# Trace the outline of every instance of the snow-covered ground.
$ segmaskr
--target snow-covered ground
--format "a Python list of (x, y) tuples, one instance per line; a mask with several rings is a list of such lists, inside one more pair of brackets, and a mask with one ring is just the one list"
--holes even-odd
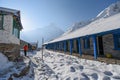
[[(18, 78), (13, 77), (13, 80), (120, 80), (120, 65), (101, 63), (101, 62), (89, 60), (77, 58), (77, 57), (69, 55), (65, 55), (64, 53), (55, 52), (46, 50), (44, 50), (43, 57), (43, 62), (42, 59), (42, 53), (41, 51), (37, 52), (29, 52), (28, 56), (30, 57), (26, 60), (27, 62), (29, 58), (30, 63), (30, 69), (29, 73), (25, 76)], [(0, 80), (6, 80), (5, 78), (3, 79), (3, 77), (8, 76), (9, 76), (10, 73), (19, 72), (19, 71), (16, 67), (15, 69), (15, 65), (9, 70), (12, 72), (5, 73), (7, 74), (3, 76), (2, 75), (2, 79), (0, 75)], [(4, 64), (0, 63), (0, 66)], [(3, 67), (1, 67), (0, 72), (2, 68)], [(6, 61), (9, 63), (11, 62)], [(20, 65), (23, 66), (25, 65)], [(22, 54), (23, 56), (23, 53)], [(4, 65), (5, 67), (5, 64)]]
[(25, 61), (13, 62), (9, 61), (8, 58), (1, 53), (0, 54), (0, 80), (11, 80), (13, 79), (9, 79), (10, 77), (14, 79), (13, 80), (34, 80), (33, 76), (31, 77), (30, 75), (34, 73), (31, 73), (31, 70), (33, 69), (30, 69), (29, 73), (27, 73), (29, 74), (24, 77), (16, 78), (12, 75), (15, 74), (20, 74), (20, 73), (25, 67), (29, 65), (29, 61), (31, 61), (27, 58), (26, 57)]
[(78, 58), (73, 56), (67, 55), (66, 55), (63, 53), (61, 53), (50, 51), (45, 50), (44, 52), (44, 56), (43, 57), (44, 63), (41, 62), (41, 52), (39, 52), (35, 55), (34, 55), (33, 59), (35, 59), (37, 64), (38, 61), (39, 64), (37, 68), (36, 66), (35, 73), (35, 80), (44, 80), (46, 78), (49, 80), (120, 80), (120, 65), (116, 65), (103, 63), (96, 61), (87, 60)]

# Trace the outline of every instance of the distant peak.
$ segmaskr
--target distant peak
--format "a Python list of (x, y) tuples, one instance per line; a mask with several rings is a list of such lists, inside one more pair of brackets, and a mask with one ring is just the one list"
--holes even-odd
[(120, 1), (117, 2), (112, 4), (99, 13), (96, 18), (98, 19), (99, 18), (105, 18), (111, 16), (120, 12)]
[(68, 29), (63, 35), (63, 36), (72, 32), (87, 25), (98, 19), (102, 18), (106, 18), (116, 14), (119, 13), (120, 13), (120, 1), (117, 2), (112, 4), (99, 13), (96, 17), (91, 19), (92, 20), (82, 21), (75, 23), (69, 28)]

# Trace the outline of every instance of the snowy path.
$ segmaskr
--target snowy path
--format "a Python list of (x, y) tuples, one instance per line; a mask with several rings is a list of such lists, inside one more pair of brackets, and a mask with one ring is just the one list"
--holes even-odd
[[(65, 55), (64, 53), (60, 53), (46, 50), (44, 50), (44, 54), (43, 56), (44, 62), (42, 61), (41, 57), (41, 51), (40, 51), (36, 53), (32, 52), (28, 54), (29, 58), (26, 59), (26, 62), (30, 61), (29, 62), (30, 66), (30, 70), (27, 75), (22, 77), (18, 78), (13, 77), (13, 80), (120, 80), (120, 65), (116, 65), (103, 63), (97, 61), (93, 61), (84, 59), (82, 59), (69, 55)], [(18, 72), (14, 65), (12, 69), (12, 71), (5, 75), (5, 77), (8, 76), (9, 78), (10, 74), (9, 76), (10, 73)], [(4, 78), (0, 78), (0, 80), (7, 80)], [(26, 65), (20, 65), (23, 67)]]
[(106, 63), (102, 63), (95, 61), (87, 60), (83, 59), (79, 59), (79, 58), (68, 55), (64, 55), (63, 53), (59, 53), (50, 51), (44, 51), (44, 63), (42, 63), (41, 58), (41, 52), (39, 52), (32, 58), (35, 59), (37, 63), (38, 62), (39, 65), (38, 66), (35, 70), (35, 80), (45, 80), (45, 78), (49, 80), (120, 80), (120, 65), (113, 65), (111, 64), (107, 65)]

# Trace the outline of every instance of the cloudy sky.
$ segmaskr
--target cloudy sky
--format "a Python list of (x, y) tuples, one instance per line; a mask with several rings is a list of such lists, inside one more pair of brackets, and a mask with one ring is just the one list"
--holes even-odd
[(52, 23), (53, 24), (57, 25), (60, 28), (65, 31), (68, 27), (69, 27), (74, 23), (76, 22), (90, 19), (94, 17), (101, 11), (105, 8), (109, 6), (111, 4), (119, 0), (0, 0), (0, 5), (1, 7), (5, 7), (20, 10), (21, 12), (21, 18), (24, 29), (23, 31), (31, 30), (34, 29), (38, 28), (42, 28)]

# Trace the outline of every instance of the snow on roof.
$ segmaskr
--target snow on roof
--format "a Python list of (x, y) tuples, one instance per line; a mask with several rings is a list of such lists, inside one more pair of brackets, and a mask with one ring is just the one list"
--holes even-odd
[(6, 8), (0, 7), (0, 11), (2, 11), (12, 13), (17, 16), (19, 16), (18, 13), (19, 12), (21, 11), (17, 10)]
[(101, 18), (92, 22), (88, 25), (84, 26), (84, 27), (79, 29), (75, 31), (70, 33), (70, 34), (62, 36), (58, 38), (54, 39), (54, 40), (47, 43), (44, 44), (46, 44), (56, 42), (70, 39), (84, 36), (91, 35), (99, 33), (108, 31), (118, 29), (120, 29), (120, 13), (117, 14), (112, 16), (111, 16), (107, 18)]
[(21, 23), (20, 16), (20, 11), (18, 10), (12, 9), (1, 7), (0, 8), (0, 12), (4, 12), (11, 13), (18, 17), (20, 25), (21, 25), (20, 28), (22, 29), (23, 28)]

